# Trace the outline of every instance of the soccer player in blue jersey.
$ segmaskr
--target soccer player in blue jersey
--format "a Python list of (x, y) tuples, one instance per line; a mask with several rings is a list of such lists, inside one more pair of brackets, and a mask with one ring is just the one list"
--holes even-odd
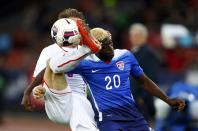
[(185, 101), (178, 99), (174, 99), (168, 98), (152, 80), (148, 78), (139, 65), (136, 59), (132, 53), (126, 50), (114, 49), (110, 33), (103, 29), (99, 28), (91, 29), (91, 34), (99, 41), (102, 43), (102, 48), (97, 54), (93, 54), (89, 56), (81, 62), (73, 72), (81, 74), (87, 82), (89, 86), (91, 94), (92, 100), (92, 104), (95, 111), (95, 118), (97, 122), (100, 131), (146, 131), (150, 129), (142, 114), (138, 111), (130, 89), (130, 84), (129, 77), (131, 76), (135, 78), (144, 85), (144, 89), (152, 95), (157, 97), (164, 101), (171, 106), (177, 111), (181, 111), (185, 106)]

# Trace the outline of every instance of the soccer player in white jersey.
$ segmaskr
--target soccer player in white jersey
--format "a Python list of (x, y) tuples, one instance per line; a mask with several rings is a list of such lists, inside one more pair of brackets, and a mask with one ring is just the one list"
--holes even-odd
[[(93, 131), (97, 130), (94, 119), (94, 114), (91, 106), (85, 95), (85, 89), (86, 85), (83, 80), (81, 76), (76, 74), (67, 74), (65, 82), (65, 76), (57, 70), (53, 70), (53, 60), (58, 59), (60, 54), (64, 55), (68, 60), (64, 65), (64, 71), (71, 70), (78, 62), (81, 59), (90, 53), (90, 47), (93, 53), (98, 50), (99, 46), (94, 47), (90, 45), (86, 44), (89, 48), (88, 48), (85, 46), (77, 46), (70, 43), (70, 46), (68, 46), (68, 43), (60, 42), (56, 39), (57, 44), (53, 44), (43, 49), (40, 56), (35, 69), (33, 77), (37, 77), (39, 74), (44, 74), (44, 79), (43, 86), (45, 90), (45, 107), (48, 117), (53, 121), (59, 123), (64, 123), (62, 124), (68, 123), (73, 131)], [(28, 110), (32, 109), (31, 103), (29, 99), (30, 94), (25, 92), (31, 92), (31, 88), (28, 88), (25, 90), (24, 97), (22, 101), (22, 106), (23, 104)], [(37, 94), (42, 92), (43, 93), (40, 86), (38, 86), (34, 89)], [(65, 38), (71, 34), (75, 34), (77, 32), (71, 32), (71, 31), (64, 34)], [(92, 40), (87, 39), (81, 34), (82, 38), (86, 43), (91, 43), (86, 41), (92, 41)], [(57, 35), (55, 34), (57, 29), (53, 27), (52, 30), (52, 36)], [(39, 84), (31, 84), (32, 87)], [(47, 65), (46, 64), (49, 58), (51, 58)], [(45, 68), (45, 72), (41, 71)], [(73, 22), (69, 21), (70, 25)], [(65, 69), (65, 64), (67, 66)], [(50, 87), (56, 87), (55, 88)]]

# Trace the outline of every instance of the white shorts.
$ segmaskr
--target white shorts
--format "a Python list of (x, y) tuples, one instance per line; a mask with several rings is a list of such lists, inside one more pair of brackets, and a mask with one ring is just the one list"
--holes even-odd
[(44, 83), (43, 86), (46, 90), (45, 95), (45, 108), (47, 115), (49, 119), (56, 123), (67, 125), (69, 125), (72, 130), (73, 131), (98, 131), (95, 120), (94, 119), (94, 113), (91, 105), (87, 98), (82, 94), (72, 92), (71, 88), (69, 87), (68, 86), (65, 90), (59, 91), (54, 90), (47, 87), (46, 83)]
[(56, 123), (63, 124), (69, 124), (72, 112), (73, 105), (72, 104), (72, 92), (70, 88), (71, 87), (68, 87), (65, 89), (61, 91), (59, 91), (52, 89), (48, 88), (47, 84), (45, 83), (44, 82), (43, 87), (44, 87), (46, 91), (44, 96), (45, 102), (45, 110), (47, 115), (50, 120)]
[(71, 126), (72, 131), (98, 131), (98, 129), (96, 123), (94, 119), (94, 112), (90, 103), (86, 97), (84, 95), (76, 93), (73, 92), (72, 95), (73, 107), (71, 119), (70, 124), (70, 128)]

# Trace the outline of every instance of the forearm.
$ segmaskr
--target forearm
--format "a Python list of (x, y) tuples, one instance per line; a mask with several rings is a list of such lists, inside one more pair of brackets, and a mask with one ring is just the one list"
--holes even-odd
[(143, 87), (147, 92), (153, 96), (154, 96), (162, 100), (168, 104), (169, 104), (169, 98), (156, 84), (150, 79), (145, 75), (144, 75), (140, 77), (140, 80), (143, 85)]
[(31, 93), (34, 87), (42, 83), (42, 81), (45, 69), (43, 69), (35, 78), (31, 83), (25, 90), (24, 92), (26, 92)]
[(91, 53), (91, 51), (88, 47), (84, 46), (82, 46), (77, 49), (79, 50), (75, 50), (67, 52), (64, 54), (58, 54), (50, 59), (49, 64), (51, 70), (55, 73), (61, 73), (68, 72), (72, 70), (79, 64), (81, 60)]

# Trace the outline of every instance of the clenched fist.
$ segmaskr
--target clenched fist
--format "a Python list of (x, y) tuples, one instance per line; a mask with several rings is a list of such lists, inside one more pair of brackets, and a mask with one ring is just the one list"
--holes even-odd
[(33, 92), (33, 96), (35, 99), (39, 99), (43, 97), (44, 97), (45, 91), (45, 89), (40, 85), (35, 87), (34, 86)]
[(179, 112), (182, 111), (185, 107), (185, 101), (181, 99), (173, 98), (175, 99), (170, 99), (169, 98), (168, 103), (175, 111)]

